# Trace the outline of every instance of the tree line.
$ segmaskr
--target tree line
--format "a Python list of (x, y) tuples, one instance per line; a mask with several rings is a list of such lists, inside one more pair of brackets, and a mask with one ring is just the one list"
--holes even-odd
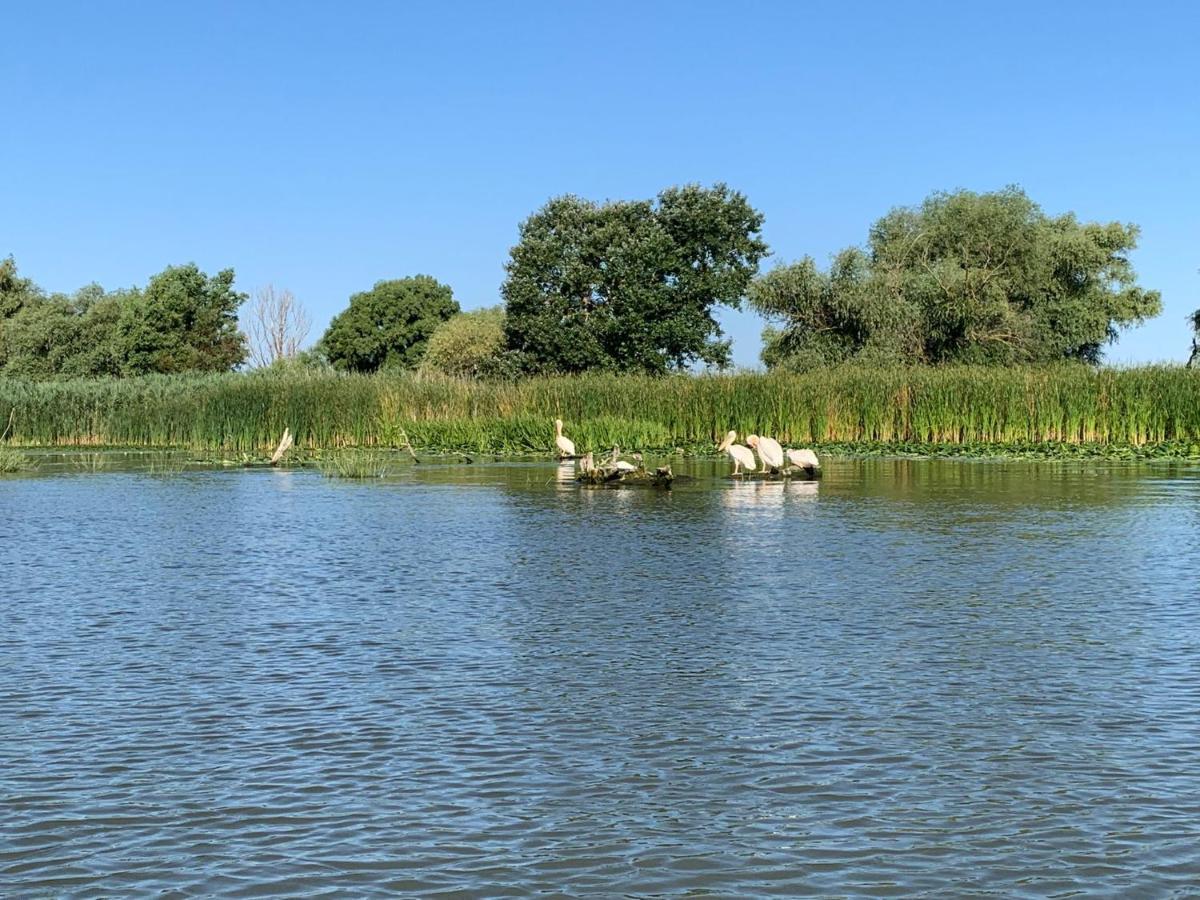
[[(716, 319), (717, 308), (748, 305), (768, 318), (762, 361), (770, 368), (797, 371), (848, 363), (1013, 365), (1072, 360), (1095, 365), (1119, 332), (1161, 312), (1161, 295), (1140, 285), (1129, 259), (1139, 236), (1134, 224), (1081, 222), (1072, 214), (1049, 216), (1017, 187), (988, 193), (935, 193), (918, 206), (894, 208), (871, 226), (865, 244), (840, 251), (824, 268), (809, 257), (759, 273), (770, 251), (762, 236), (763, 217), (743, 195), (719, 184), (670, 187), (651, 200), (596, 202), (570, 195), (553, 199), (523, 222), (507, 263), (498, 306), (463, 313), (450, 287), (425, 274), (381, 282), (353, 296), (311, 350), (302, 350), (311, 320), (290, 292), (265, 288), (252, 300), (235, 289), (232, 269), (209, 276), (192, 264), (168, 267), (142, 287), (110, 292), (92, 284), (71, 295), (49, 294), (19, 275), (12, 259), (0, 262), (0, 374), (34, 377), (125, 376), (155, 372), (224, 371), (247, 364), (327, 366), (346, 371), (415, 370), (478, 378), (511, 378), (529, 374), (601, 371), (661, 374), (702, 365), (722, 369), (730, 363), (730, 346)], [(1196, 335), (1190, 364), (1200, 362), (1199, 310), (1188, 319)]]
[(12, 259), (0, 260), (0, 374), (31, 377), (68, 377), (129, 376), (153, 373), (228, 371), (246, 360), (246, 339), (238, 327), (237, 311), (246, 296), (233, 289), (234, 273), (230, 268), (210, 277), (193, 264), (169, 267), (151, 278), (145, 287), (108, 292), (93, 283), (71, 294), (46, 294), (30, 280), (20, 276)]

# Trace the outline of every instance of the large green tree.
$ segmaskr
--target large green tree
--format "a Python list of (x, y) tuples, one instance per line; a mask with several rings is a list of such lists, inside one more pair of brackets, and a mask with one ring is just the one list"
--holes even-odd
[(124, 350), (123, 370), (125, 374), (226, 371), (244, 362), (247, 355), (246, 337), (238, 329), (237, 310), (247, 296), (233, 289), (234, 271), (228, 268), (209, 277), (194, 264), (169, 267), (152, 278), (143, 290), (130, 293), (122, 305), (118, 327)]
[(1080, 223), (1072, 213), (1050, 218), (1017, 187), (990, 193), (934, 193), (919, 207), (894, 209), (872, 226), (866, 248), (848, 248), (835, 256), (828, 270), (820, 270), (811, 258), (771, 271), (756, 281), (750, 292), (751, 303), (776, 324), (765, 333), (764, 361), (770, 366), (801, 368), (855, 359), (926, 363), (958, 362), (992, 364), (1076, 360), (1095, 363), (1121, 329), (1139, 323), (1161, 311), (1160, 293), (1139, 287), (1129, 256), (1137, 241), (1138, 227), (1119, 223)]
[(346, 310), (334, 317), (319, 344), (319, 349), (337, 369), (368, 373), (381, 369), (414, 369), (420, 364), (429, 338), (440, 324), (459, 312), (459, 305), (453, 298), (452, 289), (426, 274), (401, 279), (377, 282), (371, 290), (354, 294)]
[(599, 204), (571, 195), (553, 199), (521, 225), (519, 243), (512, 249), (502, 294), (506, 304), (506, 343), (529, 372), (577, 372), (592, 369), (659, 373), (701, 362), (721, 366), (729, 364), (729, 347), (713, 314), (717, 305), (738, 307), (768, 248), (759, 235), (764, 218), (740, 194), (719, 183), (712, 188), (690, 185), (664, 190), (654, 201), (624, 201)]

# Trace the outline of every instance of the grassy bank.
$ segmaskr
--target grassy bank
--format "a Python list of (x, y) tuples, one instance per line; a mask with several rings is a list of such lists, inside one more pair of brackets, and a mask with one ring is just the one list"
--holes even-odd
[(1090, 370), (1081, 366), (1026, 370), (959, 367), (939, 369), (838, 369), (803, 375), (678, 376), (665, 379), (631, 376), (540, 378), (497, 384), (397, 376), (348, 376), (306, 373), (160, 377), (119, 380), (40, 382), (0, 378), (0, 416), (15, 408), (10, 444), (175, 447), (257, 453), (267, 450), (289, 426), (301, 447), (400, 446), (408, 439), (415, 447), (499, 454), (550, 453), (553, 417), (563, 417), (567, 432), (584, 450), (618, 445), (649, 450), (708, 448), (726, 429), (775, 435), (787, 444), (922, 448), (1039, 447), (1122, 449), (1166, 447), (1171, 455), (1200, 455), (1200, 371), (1171, 367)]

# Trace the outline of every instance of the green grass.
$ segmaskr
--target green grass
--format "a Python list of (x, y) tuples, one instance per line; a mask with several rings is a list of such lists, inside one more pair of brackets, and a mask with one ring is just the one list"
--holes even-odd
[(237, 374), (43, 382), (0, 378), (0, 410), (15, 409), (9, 443), (30, 446), (141, 446), (256, 454), (268, 454), (289, 426), (300, 449), (381, 448), (412, 444), (416, 449), (504, 455), (552, 453), (552, 418), (563, 417), (566, 432), (581, 450), (611, 448), (708, 452), (726, 429), (772, 435), (789, 445), (934, 448), (967, 451), (1009, 447), (1073, 454), (1078, 447), (1106, 455), (1136, 453), (1200, 456), (1200, 371), (1174, 366), (1093, 369), (1067, 365), (1050, 368), (840, 368), (805, 374), (652, 377), (603, 375), (528, 379), (513, 383), (487, 383), (396, 375), (360, 376), (313, 373)]

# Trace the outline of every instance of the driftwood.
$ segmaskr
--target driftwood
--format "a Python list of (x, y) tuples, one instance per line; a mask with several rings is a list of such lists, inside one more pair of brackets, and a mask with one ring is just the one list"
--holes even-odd
[(270, 465), (275, 466), (279, 464), (287, 452), (294, 444), (293, 436), (288, 428), (286, 427), (281, 440), (270, 460)]
[(624, 485), (669, 488), (676, 479), (669, 465), (660, 467), (651, 472), (643, 468), (626, 470), (610, 466), (603, 466), (580, 472), (576, 477), (576, 481), (582, 484), (604, 486)]
[(731, 474), (730, 477), (742, 478), (752, 480), (782, 480), (786, 479), (809, 480), (818, 480), (822, 474), (819, 467), (808, 467), (786, 466), (750, 472), (744, 471), (735, 476)]

